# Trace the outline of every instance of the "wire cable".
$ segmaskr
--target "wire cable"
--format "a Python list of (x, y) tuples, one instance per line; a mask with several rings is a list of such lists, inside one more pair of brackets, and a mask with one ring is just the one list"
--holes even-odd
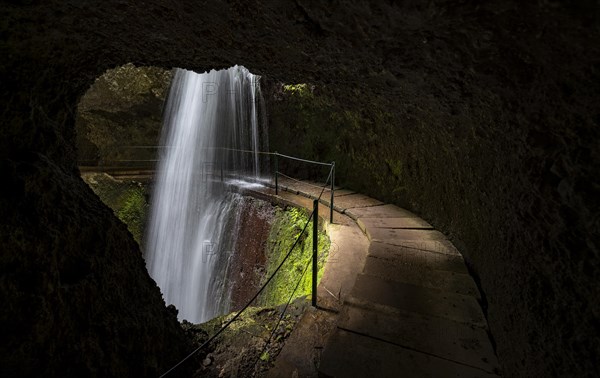
[(260, 353), (258, 355), (255, 361), (254, 365), (254, 369), (256, 369), (256, 365), (266, 351), (269, 345), (285, 314), (290, 304), (294, 297), (297, 290), (305, 275), (308, 268), (312, 262), (310, 259), (309, 259), (300, 277), (295, 286), (293, 291), (288, 300), (275, 326), (271, 332), (269, 337)]
[[(271, 332), (269, 337), (260, 353), (258, 355), (253, 366), (256, 371), (256, 365), (263, 355), (267, 349), (271, 341), (283, 318), (290, 304), (293, 299), (296, 292), (305, 275), (308, 268), (312, 262), (310, 258), (307, 263), (290, 296), (275, 326)], [(331, 169), (330, 174), (322, 188), (321, 192), (317, 200), (318, 203), (323, 193), (325, 188), (326, 188), (331, 177)], [(313, 212), (314, 215), (314, 209)]]
[(288, 252), (279, 265), (268, 279), (257, 292), (240, 311), (212, 336), (183, 359), (159, 377), (163, 378), (190, 358), (201, 349), (207, 345), (219, 335), (243, 313), (260, 294), (271, 281), (287, 260), (298, 243), (301, 237), (306, 230), (307, 227), (314, 214), (314, 210), (310, 215), (303, 229)]
[[(303, 184), (306, 185), (314, 187), (318, 189), (322, 189), (323, 186), (321, 185), (316, 185), (311, 183), (296, 179), (292, 177), (286, 175), (279, 171), (277, 173), (282, 176), (284, 177), (292, 180)], [(325, 185), (327, 185), (326, 183)]]
[(276, 154), (278, 156), (280, 156), (286, 158), (303, 162), (321, 165), (328, 166), (332, 166), (332, 163), (328, 163), (315, 161), (303, 159), (282, 154), (278, 153), (273, 153)]

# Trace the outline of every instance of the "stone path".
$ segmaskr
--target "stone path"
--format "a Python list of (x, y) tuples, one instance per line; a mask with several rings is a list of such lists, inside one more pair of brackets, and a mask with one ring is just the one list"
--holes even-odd
[[(465, 266), (462, 256), (445, 236), (419, 217), (401, 208), (341, 188), (334, 192), (334, 225), (327, 225), (334, 247), (318, 289), (320, 309), (312, 309), (306, 313), (286, 343), (269, 376), (282, 377), (498, 377), (499, 366), (488, 335), (487, 322), (479, 305), (480, 294)], [(320, 190), (306, 183), (280, 180), (280, 199), (312, 208), (311, 198), (318, 196)], [(320, 214), (328, 219), (329, 190), (324, 190)], [(264, 194), (273, 195), (272, 190), (264, 190)]]

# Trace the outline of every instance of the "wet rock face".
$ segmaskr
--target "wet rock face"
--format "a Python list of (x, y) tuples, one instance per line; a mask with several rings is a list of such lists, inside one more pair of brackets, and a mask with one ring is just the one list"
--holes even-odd
[[(113, 0), (89, 3), (54, 1), (2, 4), (0, 55), (0, 99), (3, 105), (0, 150), (2, 184), (2, 302), (10, 304), (2, 309), (1, 323), (9, 337), (2, 339), (2, 367), (59, 374), (72, 365), (74, 373), (97, 370), (100, 375), (140, 368), (152, 373), (182, 345), (179, 333), (126, 230), (79, 179), (76, 164), (74, 117), (77, 101), (100, 73), (126, 63), (203, 70), (241, 64), (276, 81), (314, 84), (330, 92), (341, 110), (360, 110), (362, 122), (320, 124), (326, 138), (302, 141), (318, 145), (311, 157), (338, 162), (341, 181), (370, 195), (409, 207), (452, 237), (479, 276), (487, 297), (489, 321), (505, 376), (584, 376), (597, 369), (593, 358), (599, 354), (597, 318), (599, 304), (594, 282), (600, 267), (598, 244), (598, 100), (598, 6), (593, 0), (563, 7), (560, 2), (539, 1), (532, 5), (497, 0), (481, 5), (443, 0), (428, 2), (347, 1), (339, 4), (309, 1), (269, 2), (207, 1), (201, 7), (192, 2), (126, 2)], [(298, 130), (294, 142), (302, 140), (303, 132)], [(385, 114), (373, 115), (372, 109), (383, 109)]]
[(230, 311), (239, 311), (255, 294), (260, 288), (261, 280), (264, 276), (266, 259), (265, 252), (269, 237), (269, 232), (275, 217), (275, 207), (265, 202), (246, 197), (241, 206), (239, 221), (236, 228), (236, 241), (234, 247), (235, 252), (231, 258), (228, 276), (228, 281), (233, 282), (229, 287), (230, 297)]

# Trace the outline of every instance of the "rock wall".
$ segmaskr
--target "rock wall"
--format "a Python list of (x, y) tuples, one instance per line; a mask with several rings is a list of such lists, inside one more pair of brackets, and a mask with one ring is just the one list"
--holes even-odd
[(152, 188), (146, 179), (142, 182), (135, 179), (125, 178), (116, 178), (106, 173), (94, 173), (89, 172), (81, 174), (84, 181), (100, 199), (103, 203), (107, 205), (120, 220), (127, 225), (127, 228), (139, 245), (142, 255), (145, 251), (145, 241), (144, 239), (150, 207), (150, 192)]
[(103, 166), (154, 167), (158, 154), (158, 148), (147, 148), (159, 144), (163, 107), (173, 74), (171, 70), (166, 70), (155, 67), (136, 67), (130, 63), (108, 71), (98, 78), (78, 103), (76, 121), (78, 160), (79, 166)]
[[(3, 106), (0, 145), (1, 174), (9, 184), (2, 185), (2, 302), (11, 304), (3, 308), (1, 322), (6, 331), (20, 329), (28, 337), (2, 337), (2, 366), (59, 374), (69, 365), (89, 369), (132, 369), (134, 363), (149, 372), (182, 347), (173, 319), (166, 313), (157, 288), (149, 278), (128, 232), (77, 177), (74, 118), (77, 101), (100, 73), (126, 63), (203, 70), (241, 64), (277, 83), (313, 83), (333, 98), (335, 107), (361, 116), (319, 125), (313, 157), (337, 161), (341, 182), (370, 195), (409, 207), (452, 237), (478, 276), (487, 298), (489, 322), (506, 377), (591, 376), (598, 372), (594, 357), (600, 354), (597, 315), (600, 306), (595, 281), (600, 265), (598, 246), (598, 151), (599, 93), (598, 6), (594, 1), (571, 3), (540, 1), (524, 5), (516, 1), (404, 1), (396, 4), (384, 1), (207, 1), (201, 5), (184, 1), (50, 1), (4, 2), (1, 6), (0, 95)], [(293, 137), (300, 144), (305, 131), (300, 130)], [(91, 312), (87, 298), (100, 310)], [(158, 334), (163, 342), (148, 342)]]
[[(579, 30), (594, 33), (598, 28), (580, 26), (550, 10), (505, 8), (464, 10), (438, 18), (442, 25), (424, 25), (385, 44), (381, 71), (367, 71), (362, 77), (372, 89), (312, 82), (316, 87), (306, 95), (285, 90), (277, 80), (267, 89), (272, 149), (322, 161), (336, 160), (339, 184), (415, 211), (449, 236), (463, 253), (485, 296), (483, 301), (501, 364), (507, 376), (539, 377), (556, 376), (593, 376), (599, 372), (593, 356), (600, 352), (598, 325), (593, 316), (600, 307), (599, 295), (593, 283), (600, 267), (598, 244), (598, 178), (600, 157), (595, 150), (599, 137), (599, 107), (592, 99), (598, 95), (598, 50)], [(317, 173), (290, 166), (291, 171), (318, 178)]]

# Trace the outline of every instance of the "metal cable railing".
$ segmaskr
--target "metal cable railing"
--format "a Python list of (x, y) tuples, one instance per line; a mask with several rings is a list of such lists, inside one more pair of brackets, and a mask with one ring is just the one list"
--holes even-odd
[(281, 172), (279, 172), (279, 175), (296, 182), (303, 185), (309, 186), (314, 188), (321, 189), (322, 187), (322, 185), (317, 185), (298, 179), (292, 177), (284, 174)]
[[(261, 151), (257, 151), (242, 149), (236, 149), (224, 147), (204, 147), (204, 149), (209, 149), (236, 152), (262, 155), (273, 156), (274, 160), (273, 181), (274, 179), (275, 194), (279, 196), (279, 176), (283, 176), (289, 179), (294, 180), (309, 185), (320, 187), (291, 177), (285, 174), (279, 170), (279, 158), (292, 160), (304, 163), (330, 167), (330, 173), (331, 179), (330, 184), (330, 199), (329, 204), (330, 212), (329, 223), (333, 223), (334, 200), (335, 190), (334, 186), (335, 182), (335, 162), (328, 163), (305, 159), (287, 155), (276, 152)], [(111, 166), (107, 163), (151, 163), (156, 164), (160, 159), (118, 159), (116, 160), (108, 160), (103, 162), (103, 166)], [(113, 149), (167, 149), (177, 148), (178, 147), (165, 145), (160, 146), (140, 145), (134, 145), (132, 146), (114, 146)], [(224, 166), (220, 164), (221, 180), (224, 180)], [(91, 162), (91, 160), (80, 160), (80, 165), (85, 162)], [(209, 163), (206, 164), (217, 164), (213, 162)]]

